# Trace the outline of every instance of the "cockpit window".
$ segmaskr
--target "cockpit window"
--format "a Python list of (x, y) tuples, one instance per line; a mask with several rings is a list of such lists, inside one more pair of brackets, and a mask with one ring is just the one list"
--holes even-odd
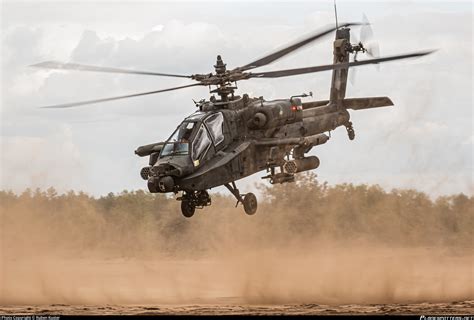
[(161, 157), (175, 155), (185, 155), (189, 154), (189, 144), (191, 136), (195, 127), (196, 126), (194, 122), (190, 122), (184, 121), (176, 130), (168, 140), (164, 146), (161, 153)]
[(214, 114), (210, 116), (204, 121), (206, 124), (214, 141), (216, 146), (220, 144), (224, 140), (223, 129), (223, 125), (224, 119), (222, 113), (219, 112)]
[(195, 160), (199, 160), (208, 148), (211, 143), (211, 140), (207, 131), (204, 125), (201, 125), (194, 139), (192, 146), (192, 159)]

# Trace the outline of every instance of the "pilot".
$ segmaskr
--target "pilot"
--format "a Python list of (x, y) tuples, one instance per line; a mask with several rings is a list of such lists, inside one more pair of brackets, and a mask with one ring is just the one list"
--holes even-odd
[(191, 135), (192, 131), (192, 129), (186, 129), (186, 130), (182, 137), (180, 142), (183, 143), (189, 143), (189, 139)]

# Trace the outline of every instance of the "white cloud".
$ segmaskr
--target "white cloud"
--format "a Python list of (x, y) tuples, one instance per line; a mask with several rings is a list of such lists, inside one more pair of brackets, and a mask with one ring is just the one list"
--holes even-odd
[(2, 189), (12, 189), (16, 191), (20, 191), (26, 187), (35, 188), (39, 187), (44, 189), (53, 186), (61, 191), (66, 191), (72, 189), (77, 189), (84, 184), (85, 173), (79, 149), (72, 141), (72, 134), (71, 129), (67, 126), (63, 125), (53, 134), (42, 138), (38, 137), (17, 136), (11, 137), (2, 137), (0, 144), (1, 148), (1, 164), (2, 164), (0, 181)]
[[(25, 66), (45, 60), (62, 60), (108, 66), (185, 74), (211, 72), (217, 54), (222, 54), (229, 68), (243, 64), (334, 20), (332, 2), (282, 3), (214, 3), (210, 6), (204, 3), (68, 3), (10, 3), (2, 13), (5, 28), (2, 34), (2, 149), (7, 148), (17, 155), (22, 144), (44, 152), (36, 165), (2, 181), (4, 187), (27, 187), (34, 183), (47, 186), (61, 184), (60, 178), (67, 170), (64, 164), (76, 161), (81, 177), (62, 186), (84, 189), (97, 194), (145, 186), (137, 172), (146, 160), (136, 158), (132, 151), (139, 145), (165, 139), (184, 116), (194, 111), (192, 100), (209, 96), (206, 88), (197, 88), (67, 110), (38, 110), (36, 106), (139, 92), (186, 84), (187, 80), (177, 79), (89, 73), (37, 71)], [(321, 157), (320, 177), (331, 181), (365, 181), (412, 185), (426, 189), (449, 193), (470, 190), (469, 183), (457, 179), (472, 171), (472, 69), (465, 66), (472, 63), (472, 13), (461, 9), (437, 10), (437, 5), (409, 2), (409, 15), (405, 5), (390, 2), (370, 4), (343, 2), (338, 7), (341, 21), (356, 21), (365, 10), (372, 24), (383, 55), (428, 48), (441, 48), (436, 54), (422, 59), (383, 65), (378, 73), (371, 67), (359, 68), (356, 87), (348, 86), (348, 96), (390, 96), (397, 106), (390, 108), (351, 112), (356, 131), (356, 140), (349, 143), (343, 128), (336, 130), (331, 141), (312, 152)], [(330, 72), (312, 75), (271, 80), (257, 80), (238, 83), (240, 91), (270, 99), (286, 97), (312, 90), (317, 99), (326, 99), (329, 92)], [(329, 63), (332, 58), (331, 36), (318, 43), (262, 69), (267, 70)], [(1, 164), (3, 172), (15, 172), (28, 163), (9, 154)], [(48, 162), (55, 163), (56, 169), (47, 174)], [(71, 131), (69, 136), (62, 131), (64, 125)], [(451, 183), (441, 183), (448, 176)]]
[(159, 32), (163, 30), (164, 26), (165, 25), (159, 24), (155, 26), (150, 30)]
[(419, 121), (418, 123), (414, 124), (412, 124), (409, 128), (408, 127), (406, 132), (410, 135), (416, 136), (417, 135), (438, 135), (443, 134), (448, 132), (449, 128), (446, 124), (428, 121)]

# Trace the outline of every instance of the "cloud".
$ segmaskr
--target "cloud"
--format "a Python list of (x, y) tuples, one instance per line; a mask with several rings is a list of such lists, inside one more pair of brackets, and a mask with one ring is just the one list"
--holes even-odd
[(43, 138), (22, 136), (6, 137), (2, 137), (1, 144), (1, 176), (0, 180), (2, 189), (12, 189), (16, 191), (21, 191), (27, 186), (31, 188), (40, 188), (44, 189), (53, 186), (59, 190), (64, 191), (72, 189), (76, 189), (84, 182), (82, 177), (85, 177), (85, 172), (79, 149), (72, 141), (72, 134), (71, 129), (67, 126), (63, 125), (53, 134)]
[[(38, 162), (46, 165), (55, 158), (61, 163), (72, 162), (72, 148), (67, 155), (56, 152), (53, 145), (65, 146), (71, 142), (78, 153), (82, 177), (77, 182), (64, 184), (98, 193), (145, 187), (137, 173), (146, 160), (134, 157), (133, 150), (139, 145), (165, 139), (185, 115), (192, 113), (195, 109), (191, 99), (198, 100), (208, 96), (207, 88), (193, 88), (156, 95), (66, 110), (37, 110), (37, 106), (147, 91), (186, 84), (191, 81), (180, 79), (124, 75), (34, 70), (25, 66), (47, 60), (59, 60), (107, 66), (183, 74), (211, 72), (217, 54), (221, 54), (230, 68), (244, 64), (296, 39), (318, 27), (333, 22), (333, 4), (309, 3), (302, 4), (235, 3), (208, 7), (203, 3), (183, 4), (160, 3), (134, 4), (126, 3), (114, 4), (86, 3), (43, 5), (10, 3), (3, 12), (5, 31), (2, 35), (2, 146), (20, 154), (15, 144), (27, 144), (56, 155)], [(391, 181), (420, 172), (426, 173), (416, 183), (430, 190), (446, 177), (461, 177), (472, 169), (472, 69), (465, 66), (472, 63), (471, 14), (462, 10), (440, 11), (422, 4), (410, 4), (413, 13), (406, 14), (406, 8), (395, 3), (371, 4), (367, 8), (359, 4), (346, 3), (338, 7), (342, 20), (355, 22), (366, 9), (383, 54), (392, 54), (424, 48), (441, 48), (436, 54), (426, 58), (383, 65), (378, 73), (371, 67), (359, 68), (356, 86), (348, 86), (348, 96), (390, 96), (395, 103), (395, 108), (351, 112), (356, 132), (356, 141), (348, 142), (344, 128), (336, 129), (330, 142), (311, 152), (321, 157), (320, 177), (331, 181)], [(238, 83), (240, 93), (246, 92), (269, 99), (283, 98), (313, 90), (318, 101), (328, 97), (331, 73), (318, 74), (271, 80), (260, 79)], [(331, 63), (331, 36), (318, 43), (262, 69), (267, 70)], [(40, 170), (28, 171), (45, 185), (55, 184), (66, 169), (58, 164), (57, 174), (38, 176)], [(19, 169), (12, 154), (2, 165), (2, 172), (13, 172)], [(33, 181), (23, 173), (10, 185), (28, 187)], [(464, 184), (449, 183), (441, 192), (457, 192), (466, 189)], [(64, 126), (68, 128), (70, 136), (58, 134)], [(27, 12), (33, 17), (26, 21)]]

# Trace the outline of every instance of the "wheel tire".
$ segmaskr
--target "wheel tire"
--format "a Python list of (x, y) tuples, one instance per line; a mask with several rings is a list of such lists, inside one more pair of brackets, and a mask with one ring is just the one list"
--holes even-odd
[(189, 201), (183, 200), (182, 199), (181, 206), (181, 210), (184, 217), (189, 218), (193, 216), (195, 211), (195, 206), (190, 203)]
[(255, 214), (257, 210), (257, 200), (256, 196), (252, 193), (247, 193), (244, 197), (243, 201), (244, 209), (246, 213), (246, 214), (251, 215)]
[(353, 129), (351, 129), (348, 131), (348, 135), (350, 140), (354, 140), (355, 138), (355, 133)]

